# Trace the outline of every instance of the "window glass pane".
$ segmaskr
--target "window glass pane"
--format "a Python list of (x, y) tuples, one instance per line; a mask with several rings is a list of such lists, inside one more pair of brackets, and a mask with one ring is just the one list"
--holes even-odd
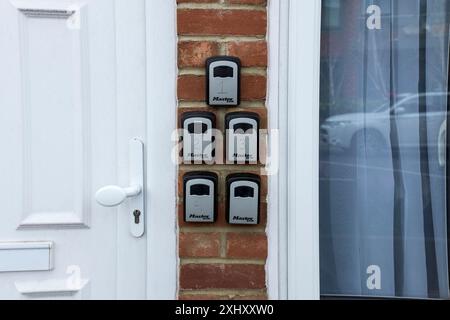
[(322, 23), (324, 28), (329, 29), (333, 29), (338, 28), (340, 27), (341, 19), (341, 4), (340, 0), (323, 0), (323, 6), (327, 10), (323, 10)]
[[(449, 20), (450, 0), (332, 0), (323, 2), (321, 67), (320, 168), (320, 226), (321, 290), (324, 295), (425, 298), (449, 298), (447, 195), (447, 113), (449, 106)], [(330, 30), (334, 15), (339, 11), (339, 28)]]

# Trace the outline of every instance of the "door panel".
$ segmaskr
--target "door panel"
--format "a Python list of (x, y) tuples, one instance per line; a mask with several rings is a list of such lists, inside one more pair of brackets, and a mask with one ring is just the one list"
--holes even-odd
[[(54, 269), (48, 272), (0, 273), (0, 298), (73, 297), (104, 299), (111, 298), (145, 298), (146, 240), (132, 237), (129, 231), (129, 215), (131, 209), (127, 203), (118, 208), (103, 208), (96, 203), (93, 196), (99, 188), (110, 184), (128, 186), (128, 164), (129, 140), (136, 136), (143, 141), (145, 130), (145, 1), (127, 1), (127, 6), (111, 0), (65, 1), (0, 0), (0, 107), (0, 147), (2, 145), (0, 191), (0, 243), (20, 241), (53, 241)], [(64, 283), (80, 274), (85, 285), (83, 294), (76, 290), (70, 294), (64, 291)], [(36, 294), (22, 294), (20, 288), (40, 288)], [(36, 281), (43, 281), (40, 286), (32, 285)]]
[(88, 88), (82, 85), (89, 83), (87, 41), (88, 35), (68, 28), (69, 13), (53, 13), (48, 9), (31, 9), (19, 7), (9, 14), (18, 21), (16, 50), (19, 70), (11, 71), (20, 75), (21, 86), (19, 95), (21, 108), (17, 108), (17, 118), (22, 129), (22, 139), (16, 142), (22, 149), (22, 183), (21, 192), (23, 199), (23, 214), (21, 226), (70, 225), (87, 226), (91, 206), (84, 207), (84, 203), (88, 204), (91, 196), (90, 184), (91, 158), (89, 142), (91, 135), (89, 93)]

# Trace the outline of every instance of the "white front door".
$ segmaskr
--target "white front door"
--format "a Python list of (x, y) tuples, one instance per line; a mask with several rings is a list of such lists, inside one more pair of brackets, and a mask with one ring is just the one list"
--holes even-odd
[[(146, 34), (145, 1), (77, 0), (0, 0), (0, 270), (0, 299), (57, 298), (86, 299), (147, 298), (151, 289), (147, 287), (147, 233), (140, 237), (133, 236), (130, 217), (135, 209), (136, 200), (126, 199), (121, 206), (109, 208), (99, 205), (95, 198), (96, 191), (107, 185), (130, 186), (130, 140), (137, 138), (142, 141), (148, 154), (155, 154), (148, 145), (146, 115)], [(141, 218), (150, 213), (143, 211)]]

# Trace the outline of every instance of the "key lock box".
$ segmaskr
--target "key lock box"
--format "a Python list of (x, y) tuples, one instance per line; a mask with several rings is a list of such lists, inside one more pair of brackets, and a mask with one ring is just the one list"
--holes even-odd
[(184, 202), (184, 221), (190, 223), (214, 223), (217, 218), (217, 188), (218, 178), (216, 174), (203, 172), (193, 172), (185, 175), (183, 179)]
[(215, 129), (215, 116), (213, 113), (205, 112), (188, 112), (183, 114), (181, 120), (181, 126), (183, 130), (183, 163), (197, 163), (210, 162), (214, 161), (215, 153), (213, 129)]
[(227, 223), (235, 225), (256, 225), (260, 223), (260, 190), (261, 180), (259, 176), (248, 174), (234, 174), (227, 177)]
[(239, 112), (227, 114), (225, 118), (226, 124), (226, 147), (227, 161), (228, 163), (249, 164), (257, 164), (259, 159), (259, 117), (256, 113)]
[(240, 103), (240, 77), (241, 63), (239, 57), (219, 56), (207, 59), (206, 64), (206, 69), (207, 81), (206, 85), (207, 89), (207, 94), (206, 101), (211, 106), (238, 106)]

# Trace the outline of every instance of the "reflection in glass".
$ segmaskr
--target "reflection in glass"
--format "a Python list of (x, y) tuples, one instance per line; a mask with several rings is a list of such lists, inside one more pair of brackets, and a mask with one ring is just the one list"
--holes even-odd
[(329, 18), (323, 19), (321, 65), (320, 176), (320, 215), (321, 287), (323, 295), (436, 298), (449, 298), (449, 286), (447, 220), (447, 147), (448, 75), (450, 2), (445, 0), (323, 0), (323, 17), (337, 14), (333, 11), (339, 8), (340, 26), (336, 29), (329, 29)]

